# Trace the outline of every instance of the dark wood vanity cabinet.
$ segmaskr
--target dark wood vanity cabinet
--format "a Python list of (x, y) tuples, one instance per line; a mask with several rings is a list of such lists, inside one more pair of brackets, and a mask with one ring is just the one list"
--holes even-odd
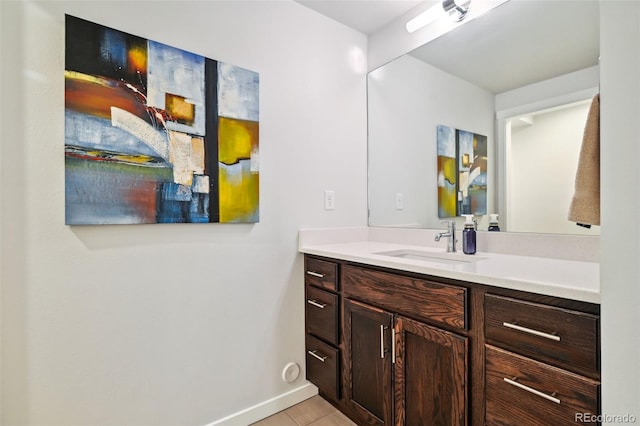
[(599, 322), (599, 305), (363, 265), (305, 255), (307, 357), (307, 378), (319, 387), (321, 394), (360, 425), (551, 425), (580, 424), (581, 414), (587, 420), (600, 413)]
[(346, 401), (362, 424), (387, 425), (415, 425), (426, 424), (467, 425), (467, 337), (442, 329), (438, 325), (464, 331), (467, 323), (467, 289), (459, 287), (346, 264), (342, 271), (342, 289), (344, 297), (344, 347)]
[(332, 401), (339, 401), (341, 396), (341, 385), (340, 376), (341, 362), (340, 339), (341, 334), (340, 325), (340, 311), (338, 271), (338, 264), (334, 262), (305, 256), (305, 323), (306, 377), (319, 388), (321, 395)]
[(490, 294), (485, 294), (485, 305), (486, 388), (485, 392), (487, 424), (510, 425), (568, 425), (583, 424), (583, 419), (589, 419), (588, 423), (593, 424), (591, 419), (600, 412), (599, 401), (600, 382), (599, 357), (599, 316), (594, 314)]
[(466, 425), (467, 338), (354, 300), (344, 299), (345, 332), (346, 402), (357, 420), (362, 424), (381, 425)]

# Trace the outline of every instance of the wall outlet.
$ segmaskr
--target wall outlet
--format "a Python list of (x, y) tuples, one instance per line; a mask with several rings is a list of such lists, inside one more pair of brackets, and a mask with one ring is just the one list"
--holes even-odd
[(401, 192), (397, 193), (396, 194), (396, 210), (403, 210), (404, 208), (403, 193), (399, 193)]
[(325, 190), (324, 193), (324, 209), (327, 210), (334, 210), (335, 208), (335, 192), (332, 190)]

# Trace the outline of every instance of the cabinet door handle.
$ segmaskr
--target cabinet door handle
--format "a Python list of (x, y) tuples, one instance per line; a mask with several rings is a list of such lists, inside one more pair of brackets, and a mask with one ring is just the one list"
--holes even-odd
[(309, 275), (320, 278), (324, 278), (325, 275), (323, 274), (310, 271), (305, 272)]
[(385, 355), (386, 350), (385, 352), (384, 337), (384, 330), (388, 328), (381, 324), (380, 327), (380, 358), (384, 359)]
[(327, 358), (327, 356), (324, 356), (318, 355), (316, 350), (312, 351), (310, 350), (309, 349), (308, 354), (312, 356), (318, 360), (324, 363)]
[(323, 309), (328, 305), (321, 303), (320, 303), (315, 300), (309, 299), (308, 298), (307, 303), (312, 305), (313, 306), (317, 307), (321, 309)]
[(392, 333), (392, 364), (395, 364), (396, 357), (396, 353), (395, 342), (396, 336), (395, 327), (391, 329)]
[(509, 384), (517, 387), (531, 393), (553, 402), (557, 404), (561, 404), (561, 400), (551, 395), (546, 394), (530, 387), (517, 382), (517, 378), (509, 379), (507, 378), (503, 378), (504, 381)]
[(527, 333), (552, 340), (557, 341), (561, 340), (560, 336), (555, 335), (543, 332), (525, 327), (519, 326), (519, 325), (507, 322), (503, 322), (503, 326), (512, 329)]

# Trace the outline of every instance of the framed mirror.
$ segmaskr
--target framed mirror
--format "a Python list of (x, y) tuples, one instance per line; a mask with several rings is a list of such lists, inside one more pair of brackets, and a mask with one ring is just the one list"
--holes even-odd
[(583, 131), (590, 100), (599, 90), (599, 4), (596, 0), (552, 1), (510, 0), (491, 11), (370, 72), (368, 76), (368, 144), (369, 226), (441, 228), (443, 219), (438, 212), (437, 126), (445, 126), (487, 137), (486, 168), (486, 214), (476, 215), (479, 230), (487, 230), (490, 212), (499, 214), (502, 231), (514, 232), (597, 234), (599, 228), (585, 229), (567, 220)]

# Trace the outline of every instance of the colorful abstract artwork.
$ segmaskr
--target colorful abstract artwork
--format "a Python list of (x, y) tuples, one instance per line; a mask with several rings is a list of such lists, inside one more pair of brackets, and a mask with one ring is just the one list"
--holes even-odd
[(259, 75), (255, 72), (66, 15), (65, 90), (65, 220), (67, 225), (167, 223), (251, 223), (259, 221)]
[(437, 125), (437, 132), (438, 218), (456, 217), (464, 214), (483, 215), (487, 213), (487, 137), (482, 135), (441, 125)]
[(438, 217), (442, 218), (447, 217), (453, 217), (457, 216), (457, 183), (456, 158), (456, 134), (455, 129), (445, 126), (437, 125), (437, 161), (438, 183)]

